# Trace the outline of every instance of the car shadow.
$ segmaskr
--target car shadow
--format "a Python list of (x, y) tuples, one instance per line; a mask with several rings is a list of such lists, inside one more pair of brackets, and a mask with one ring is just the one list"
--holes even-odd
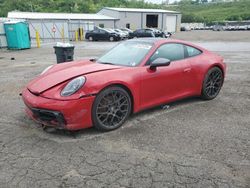
[[(191, 98), (187, 98), (183, 99), (173, 102), (161, 105), (144, 110), (134, 114), (131, 116), (130, 117), (128, 121), (130, 121), (132, 120), (140, 117), (146, 115), (159, 112), (170, 108), (175, 108), (192, 103), (196, 103), (204, 101), (199, 97), (189, 97)], [(84, 129), (76, 131), (60, 130), (56, 130), (52, 132), (48, 132), (51, 134), (66, 136), (69, 136), (73, 138), (79, 138), (79, 137), (84, 135), (88, 136), (95, 135), (101, 135), (108, 132), (105, 132), (99, 131), (92, 127), (90, 128)]]
[(146, 109), (132, 115), (131, 118), (133, 118), (148, 114), (149, 113), (154, 113), (158, 112), (162, 110), (170, 109), (171, 107), (171, 109), (182, 106), (192, 103), (196, 103), (204, 101), (199, 97), (188, 97), (190, 98), (186, 98), (178, 100), (173, 102), (167, 103), (161, 105)]
[(72, 138), (76, 138), (80, 135), (85, 135), (83, 134), (90, 135), (97, 135), (103, 133), (93, 128), (93, 127), (80, 130), (73, 131), (61, 129), (56, 129), (52, 127), (44, 127), (43, 125), (36, 122), (27, 116), (24, 112), (20, 112), (16, 118), (15, 116), (15, 123), (13, 124), (17, 124), (18, 121), (19, 122), (18, 124), (24, 129), (28, 130), (32, 130), (36, 129), (39, 131), (44, 131), (45, 133), (59, 137), (63, 136), (65, 137)]
[(45, 128), (43, 128), (44, 132), (45, 132), (52, 135), (59, 136), (63, 136), (70, 137), (75, 139), (79, 138), (79, 137), (84, 135), (89, 136), (95, 136), (101, 134), (102, 132), (95, 129), (96, 128), (90, 127), (92, 128), (88, 128), (80, 130), (68, 130), (58, 129), (54, 129), (51, 131)]

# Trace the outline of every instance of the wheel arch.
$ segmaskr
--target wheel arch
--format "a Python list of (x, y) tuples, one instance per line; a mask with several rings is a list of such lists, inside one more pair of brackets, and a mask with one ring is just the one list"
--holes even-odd
[(203, 83), (203, 79), (204, 80), (206, 75), (209, 70), (215, 67), (219, 68), (222, 72), (223, 74), (223, 79), (225, 74), (225, 73), (224, 69), (222, 65), (218, 63), (214, 64), (212, 64), (205, 69), (203, 74), (202, 81)]
[(217, 67), (222, 71), (223, 77), (224, 80), (225, 72), (225, 71), (222, 65), (218, 63), (219, 64), (214, 64), (211, 66), (210, 66), (208, 70), (214, 67)]
[[(223, 66), (221, 64), (217, 63), (212, 65), (207, 69), (206, 73), (211, 69), (215, 67), (219, 68), (222, 72), (223, 78), (223, 82), (224, 84), (225, 74), (225, 70)], [(206, 74), (205, 73), (205, 75), (206, 75)], [(204, 78), (205, 78), (205, 77), (204, 76)]]

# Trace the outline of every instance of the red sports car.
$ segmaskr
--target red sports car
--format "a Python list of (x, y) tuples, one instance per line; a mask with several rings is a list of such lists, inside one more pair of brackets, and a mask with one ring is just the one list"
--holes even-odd
[(26, 105), (26, 110), (29, 116), (46, 126), (51, 126), (60, 129), (76, 130), (93, 126), (98, 129), (106, 131), (115, 129), (119, 127), (123, 124), (130, 114), (135, 113), (144, 109), (192, 96), (200, 96), (204, 99), (209, 100), (215, 98), (218, 94), (223, 84), (226, 66), (221, 57), (207, 50), (187, 42), (175, 40), (152, 38), (130, 40), (120, 43), (98, 59), (85, 60), (53, 65), (44, 70), (42, 74), (30, 82), (22, 92), (23, 101)]

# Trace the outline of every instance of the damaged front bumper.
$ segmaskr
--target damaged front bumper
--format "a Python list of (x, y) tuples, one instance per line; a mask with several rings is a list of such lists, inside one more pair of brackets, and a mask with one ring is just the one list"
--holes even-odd
[(92, 126), (92, 121), (91, 114), (92, 106), (95, 96), (91, 96), (85, 97), (75, 100), (61, 100), (51, 99), (39, 96), (32, 94), (27, 88), (23, 90), (22, 95), (23, 100), (26, 106), (26, 113), (34, 120), (46, 126), (53, 127), (58, 129), (77, 130), (90, 127)]

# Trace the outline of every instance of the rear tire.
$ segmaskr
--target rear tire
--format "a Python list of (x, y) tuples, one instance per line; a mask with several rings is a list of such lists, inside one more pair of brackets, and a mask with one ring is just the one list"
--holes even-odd
[(94, 127), (99, 130), (104, 131), (110, 131), (119, 128), (126, 120), (129, 116), (131, 112), (131, 99), (128, 93), (125, 89), (116, 86), (112, 86), (107, 88), (103, 90), (97, 95), (93, 104), (92, 111), (92, 119)]
[(217, 67), (212, 67), (207, 73), (204, 79), (202, 89), (201, 97), (206, 100), (211, 100), (215, 98), (218, 95), (223, 84), (224, 79), (223, 77), (223, 73), (221, 69)]
[(93, 37), (91, 36), (89, 36), (88, 40), (91, 41), (93, 41)]

